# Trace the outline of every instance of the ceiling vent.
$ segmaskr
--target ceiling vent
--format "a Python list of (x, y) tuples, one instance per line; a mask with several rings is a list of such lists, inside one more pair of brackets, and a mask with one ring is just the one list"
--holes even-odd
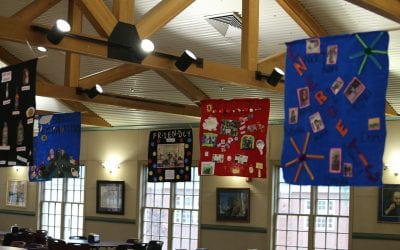
[(242, 18), (238, 12), (233, 12), (229, 13), (225, 13), (213, 15), (205, 16), (206, 20), (219, 32), (225, 37), (236, 37), (241, 35), (242, 23)]

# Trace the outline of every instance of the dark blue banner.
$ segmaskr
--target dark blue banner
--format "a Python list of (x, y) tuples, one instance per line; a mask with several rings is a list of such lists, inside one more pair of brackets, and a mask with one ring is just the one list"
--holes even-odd
[(81, 113), (67, 113), (65, 114), (43, 115), (39, 116), (39, 130), (36, 143), (35, 154), (35, 167), (31, 167), (29, 174), (30, 181), (44, 181), (53, 178), (75, 178), (79, 177), (80, 136), (81, 136)]
[(381, 185), (382, 177), (383, 154), (386, 134), (385, 117), (385, 98), (388, 75), (388, 59), (387, 52), (389, 39), (387, 32), (371, 32), (365, 33), (306, 39), (288, 43), (287, 48), (285, 86), (285, 115), (283, 151), (281, 160), (285, 181), (293, 184), (316, 185), (341, 185), (364, 186)]

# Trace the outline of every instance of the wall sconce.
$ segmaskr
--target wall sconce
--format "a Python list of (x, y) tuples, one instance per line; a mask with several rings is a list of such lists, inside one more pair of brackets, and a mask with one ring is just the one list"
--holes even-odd
[(81, 95), (84, 93), (90, 98), (92, 99), (98, 95), (103, 93), (103, 89), (102, 89), (101, 85), (97, 84), (95, 86), (89, 89), (85, 89), (78, 87), (76, 89), (76, 94)]
[(113, 158), (111, 159), (110, 159), (102, 163), (103, 168), (105, 169), (111, 174), (117, 170), (118, 169), (120, 169), (120, 164), (118, 160)]
[(283, 70), (279, 69), (280, 68), (275, 67), (271, 73), (270, 75), (263, 75), (260, 71), (256, 71), (256, 75), (255, 76), (256, 80), (259, 80), (266, 79), (267, 83), (271, 84), (270, 85), (275, 87), (279, 82), (283, 76), (284, 74)]
[(56, 23), (47, 34), (47, 38), (51, 43), (55, 44), (59, 44), (64, 37), (65, 33), (69, 32), (71, 29), (71, 28), (70, 24), (66, 21), (62, 19), (58, 19), (56, 22)]
[(384, 165), (383, 170), (385, 171), (390, 170), (393, 174), (393, 175), (397, 177), (400, 173), (400, 167), (396, 166), (388, 165)]

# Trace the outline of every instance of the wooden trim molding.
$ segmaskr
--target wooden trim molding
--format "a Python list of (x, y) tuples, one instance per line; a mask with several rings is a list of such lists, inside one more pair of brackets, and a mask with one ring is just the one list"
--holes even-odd
[(390, 234), (372, 233), (354, 232), (352, 234), (352, 239), (357, 239), (376, 240), (391, 240), (400, 241), (400, 234)]
[(14, 215), (31, 216), (36, 216), (36, 212), (34, 211), (28, 211), (14, 210), (4, 209), (0, 209), (0, 214), (9, 214)]
[(113, 223), (122, 224), (131, 224), (135, 225), (136, 224), (136, 220), (134, 219), (116, 218), (103, 217), (93, 216), (86, 216), (84, 217), (85, 221), (103, 222)]

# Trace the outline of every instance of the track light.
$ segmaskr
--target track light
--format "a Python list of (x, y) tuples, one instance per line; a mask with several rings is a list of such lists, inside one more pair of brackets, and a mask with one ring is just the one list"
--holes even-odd
[(101, 85), (97, 84), (95, 86), (89, 89), (85, 89), (78, 87), (76, 89), (76, 94), (81, 95), (84, 93), (91, 99), (97, 96), (98, 95), (103, 93), (103, 89), (102, 89)]
[(65, 34), (71, 30), (71, 27), (68, 22), (62, 19), (58, 19), (56, 22), (56, 23), (47, 34), (47, 38), (51, 43), (55, 44), (59, 44), (63, 38)]
[(282, 70), (279, 68), (275, 67), (271, 73), (270, 75), (263, 75), (260, 71), (256, 71), (256, 77), (255, 75), (256, 80), (261, 80), (264, 78), (270, 85), (275, 87), (279, 82), (283, 76), (284, 74), (283, 70)]
[(202, 67), (202, 59), (196, 57), (194, 53), (189, 50), (185, 50), (181, 56), (176, 60), (175, 65), (179, 70), (183, 72), (187, 70), (190, 66), (192, 63), (196, 63), (196, 66), (201, 67)]

